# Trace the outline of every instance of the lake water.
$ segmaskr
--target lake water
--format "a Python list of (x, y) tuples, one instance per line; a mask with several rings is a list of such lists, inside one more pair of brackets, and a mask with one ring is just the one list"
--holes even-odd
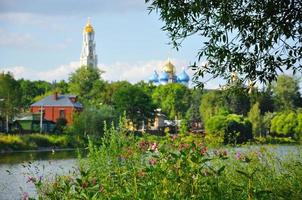
[(27, 183), (29, 176), (34, 175), (37, 177), (42, 176), (43, 179), (53, 177), (57, 174), (66, 174), (76, 170), (77, 164), (77, 152), (74, 150), (61, 150), (63, 151), (47, 152), (48, 151), (40, 152), (26, 152), (10, 153), (0, 154), (0, 200), (13, 200), (22, 199), (23, 193), (25, 192), (29, 193), (31, 197), (36, 195), (35, 187), (32, 182)]

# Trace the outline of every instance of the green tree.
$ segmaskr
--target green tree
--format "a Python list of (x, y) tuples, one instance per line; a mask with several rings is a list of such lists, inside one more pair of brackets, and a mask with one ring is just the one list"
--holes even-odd
[(182, 117), (184, 117), (189, 107), (191, 101), (189, 100), (191, 99), (190, 90), (185, 86), (181, 84), (172, 83), (174, 84), (161, 85), (157, 87), (156, 88), (152, 96), (153, 101), (155, 105), (161, 108), (163, 112), (167, 114), (167, 115), (170, 119), (174, 119), (176, 116), (180, 119)]
[(53, 89), (58, 90), (56, 91), (62, 94), (67, 94), (69, 92), (68, 88), (69, 90), (69, 85), (65, 80), (61, 80), (61, 81), (53, 83)]
[(241, 81), (237, 81), (237, 82), (230, 84), (223, 92), (224, 106), (228, 108), (230, 111), (230, 112), (235, 114), (242, 115), (246, 116), (250, 108), (250, 100), (249, 95), (247, 89), (243, 87), (243, 85)]
[(113, 94), (112, 98), (113, 104), (118, 113), (119, 113), (121, 117), (123, 113), (126, 112), (126, 117), (135, 125), (137, 129), (143, 120), (147, 124), (147, 120), (151, 118), (154, 112), (155, 107), (153, 106), (152, 101), (148, 94), (145, 93), (140, 87), (133, 85), (129, 85), (127, 86), (121, 87)]
[(33, 81), (21, 79), (19, 79), (18, 82), (20, 86), (20, 92), (21, 98), (20, 107), (24, 110), (28, 109), (33, 102), (35, 101), (37, 96), (45, 96), (45, 94), (49, 94), (52, 89), (51, 83), (44, 81), (38, 80), (40, 81)]
[(201, 37), (202, 44), (197, 56), (199, 61), (205, 57), (208, 62), (207, 66), (196, 66), (195, 81), (198, 82), (198, 77), (208, 73), (213, 74), (214, 77), (220, 76), (229, 78), (232, 72), (236, 71), (241, 74), (246, 78), (253, 80), (258, 79), (265, 82), (274, 80), (279, 72), (285, 69), (291, 69), (294, 73), (301, 69), (302, 49), (302, 31), (301, 27), (302, 21), (301, 13), (302, 7), (302, 2), (295, 0), (277, 1), (279, 0), (261, 1), (249, 1), (227, 0), (222, 1), (208, 0), (192, 0), (188, 1), (180, 0), (144, 0), (150, 5), (149, 10), (159, 12), (160, 18), (165, 23), (162, 29), (168, 32), (174, 46), (179, 48), (183, 40), (188, 37), (195, 34)]
[(103, 87), (103, 82), (100, 78), (100, 76), (102, 72), (97, 68), (90, 66), (82, 66), (70, 75), (69, 80), (69, 91), (79, 96), (79, 100), (83, 102), (85, 104), (90, 104), (95, 105), (100, 103), (101, 101), (96, 94), (96, 90), (100, 92)]
[(111, 126), (111, 123), (116, 123), (116, 121), (115, 121), (118, 117), (115, 110), (111, 106), (103, 105), (97, 108), (95, 107), (86, 107), (83, 112), (79, 113), (75, 118), (74, 122), (70, 128), (71, 130), (69, 131), (73, 134), (76, 134), (80, 136), (84, 136), (88, 135), (91, 137), (98, 138), (102, 136), (104, 132), (104, 128), (105, 122), (106, 122), (108, 126)]
[(200, 122), (201, 120), (201, 118), (199, 108), (200, 106), (203, 93), (203, 90), (199, 89), (200, 88), (195, 88), (195, 89), (191, 91), (191, 101), (190, 106), (186, 113), (186, 119), (190, 122)]
[(251, 109), (248, 114), (248, 118), (249, 120), (252, 124), (252, 131), (254, 136), (262, 136), (262, 131), (263, 131), (262, 127), (263, 127), (262, 121), (263, 121), (261, 114), (260, 107), (259, 109), (259, 104), (257, 101), (251, 108)]
[(125, 81), (116, 81), (118, 82), (106, 83), (105, 84), (104, 90), (100, 91), (101, 99), (103, 104), (112, 105), (113, 105), (113, 97), (114, 95), (120, 88), (125, 87), (130, 87), (131, 84), (129, 82)]
[(271, 132), (276, 135), (279, 136), (293, 137), (293, 138), (297, 139), (301, 133), (302, 132), (296, 132), (301, 130), (299, 130), (299, 124), (302, 123), (298, 120), (302, 119), (299, 117), (295, 111), (284, 111), (286, 112), (281, 112), (275, 115), (271, 122)]
[(19, 113), (21, 97), (20, 92), (21, 94), (19, 83), (16, 81), (11, 73), (6, 73), (2, 72), (1, 74), (0, 72), (0, 115), (4, 118), (9, 117), (7, 118), (11, 120), (17, 113)]
[(202, 121), (203, 121), (205, 125), (209, 119), (214, 116), (219, 114), (224, 113), (227, 115), (229, 113), (228, 109), (224, 107), (224, 100), (221, 91), (208, 91), (210, 92), (206, 92), (202, 97), (201, 101), (200, 108), (199, 108)]
[(301, 96), (299, 92), (299, 82), (294, 78), (290, 76), (284, 75), (280, 75), (277, 80), (273, 86), (273, 91), (277, 102), (277, 106), (278, 110), (284, 110), (293, 109), (299, 105), (299, 101), (302, 101)]

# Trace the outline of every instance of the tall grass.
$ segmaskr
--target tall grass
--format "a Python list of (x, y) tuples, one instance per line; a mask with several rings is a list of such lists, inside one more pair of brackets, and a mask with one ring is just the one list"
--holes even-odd
[(106, 130), (100, 146), (96, 146), (90, 141), (88, 158), (82, 160), (78, 175), (57, 176), (55, 181), (36, 184), (39, 192), (40, 198), (45, 199), (228, 199), (232, 200), (237, 199), (302, 199), (302, 168), (301, 147), (297, 147), (297, 151), (291, 156), (281, 158), (264, 148), (246, 152), (240, 152), (220, 148), (208, 150), (200, 137), (181, 135), (162, 138), (145, 136), (140, 138), (125, 134), (123, 130), (112, 128)]

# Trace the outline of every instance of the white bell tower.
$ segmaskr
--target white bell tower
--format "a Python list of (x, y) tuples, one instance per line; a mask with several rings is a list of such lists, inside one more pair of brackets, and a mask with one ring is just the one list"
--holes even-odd
[(80, 59), (80, 66), (84, 66), (82, 65), (89, 66), (97, 67), (97, 57), (95, 49), (94, 34), (94, 30), (90, 22), (90, 21), (89, 17), (86, 26), (84, 27), (83, 34), (83, 44)]

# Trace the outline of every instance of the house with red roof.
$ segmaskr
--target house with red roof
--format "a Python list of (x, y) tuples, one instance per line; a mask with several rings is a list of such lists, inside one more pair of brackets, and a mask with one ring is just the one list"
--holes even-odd
[(43, 119), (49, 120), (50, 121), (55, 122), (60, 118), (64, 118), (67, 120), (67, 124), (72, 124), (74, 119), (74, 114), (83, 110), (83, 106), (82, 104), (78, 102), (77, 97), (76, 95), (68, 94), (61, 94), (55, 93), (52, 95), (50, 95), (37, 102), (36, 102), (30, 106), (30, 112), (36, 114), (43, 112)]

